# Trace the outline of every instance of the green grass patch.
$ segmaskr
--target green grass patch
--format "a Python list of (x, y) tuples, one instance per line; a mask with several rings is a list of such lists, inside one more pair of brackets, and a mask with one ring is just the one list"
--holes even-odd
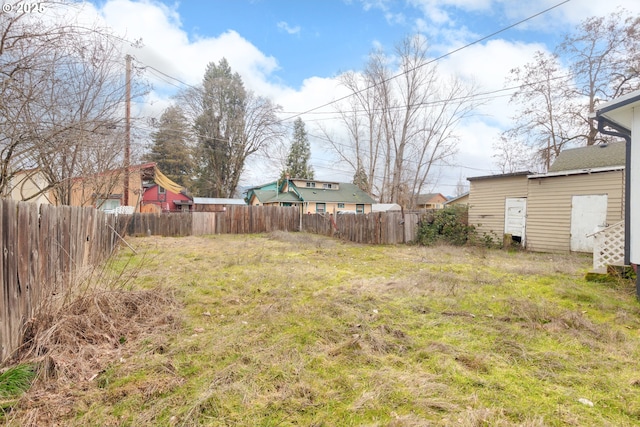
[(35, 366), (24, 364), (8, 368), (7, 370), (0, 374), (0, 398), (4, 399), (9, 398), (15, 398), (28, 390), (36, 374)]
[(137, 337), (130, 336), (120, 345), (129, 353), (110, 362), (96, 378), (79, 384), (85, 391), (57, 421), (67, 425), (259, 425), (391, 425), (395, 426), (448, 425), (550, 425), (635, 425), (640, 422), (640, 309), (633, 293), (620, 284), (593, 283), (583, 280), (591, 260), (583, 256), (533, 253), (463, 247), (375, 246), (357, 245), (300, 233), (276, 233), (268, 235), (130, 239), (140, 254), (122, 253), (116, 262), (138, 270), (131, 282), (133, 289), (171, 289), (184, 320), (179, 330)]
[(28, 364), (21, 364), (9, 368), (0, 374), (0, 420), (3, 420), (8, 413), (12, 411), (18, 400), (30, 387), (36, 376), (36, 369), (34, 365)]

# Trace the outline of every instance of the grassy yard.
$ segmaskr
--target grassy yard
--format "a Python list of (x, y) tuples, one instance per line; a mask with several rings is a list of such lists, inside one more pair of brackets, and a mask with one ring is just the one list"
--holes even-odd
[[(3, 418), (8, 425), (148, 426), (626, 426), (640, 425), (640, 307), (630, 282), (592, 283), (582, 279), (590, 266), (590, 257), (474, 248), (356, 245), (302, 233), (276, 233), (269, 235), (172, 238), (153, 237), (129, 239), (139, 255), (124, 248), (99, 276), (112, 284), (105, 293), (96, 287), (82, 295), (84, 304), (62, 311), (72, 333), (52, 344), (40, 344), (48, 370)], [(125, 274), (113, 278), (124, 266)]]

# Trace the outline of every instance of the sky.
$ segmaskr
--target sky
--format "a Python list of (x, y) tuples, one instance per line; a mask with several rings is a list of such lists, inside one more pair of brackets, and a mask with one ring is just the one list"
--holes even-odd
[[(311, 162), (318, 180), (351, 181), (354, 172), (339, 162), (327, 147), (318, 126), (331, 129), (335, 107), (330, 103), (346, 94), (336, 78), (345, 71), (361, 72), (371, 51), (380, 47), (389, 52), (406, 36), (419, 33), (428, 39), (431, 57), (438, 58), (439, 72), (476, 83), (482, 93), (503, 89), (510, 70), (531, 61), (535, 51), (553, 51), (565, 33), (589, 16), (604, 16), (622, 7), (635, 14), (640, 14), (640, 2), (636, 0), (537, 0), (533, 1), (511, 0), (213, 0), (209, 1), (103, 0), (80, 4), (83, 14), (94, 14), (117, 34), (130, 40), (141, 40), (143, 47), (130, 50), (136, 67), (154, 88), (146, 95), (134, 100), (140, 123), (159, 117), (178, 90), (201, 82), (207, 64), (226, 58), (232, 70), (239, 73), (247, 88), (281, 106), (283, 119), (300, 115), (305, 124), (311, 145)], [(427, 192), (439, 192), (448, 196), (455, 195), (459, 183), (468, 184), (465, 178), (499, 173), (493, 154), (492, 144), (512, 123), (513, 106), (508, 103), (510, 92), (498, 92), (455, 130), (459, 138), (458, 153), (454, 159), (436, 170)], [(241, 184), (245, 186), (263, 184), (277, 177), (280, 171), (260, 153), (248, 162)], [(527, 19), (550, 8), (554, 8), (531, 19)]]

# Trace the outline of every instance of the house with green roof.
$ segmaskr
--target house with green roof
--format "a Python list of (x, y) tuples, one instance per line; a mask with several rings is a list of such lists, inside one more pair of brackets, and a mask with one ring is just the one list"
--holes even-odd
[(340, 182), (302, 179), (296, 178), (287, 178), (251, 188), (247, 192), (247, 204), (254, 206), (287, 206), (298, 207), (304, 214), (321, 213), (341, 214), (346, 213), (370, 213), (372, 209), (372, 204), (376, 202), (366, 193), (353, 184)]
[(594, 232), (621, 222), (624, 218), (625, 142), (618, 142), (563, 150), (546, 173), (518, 172), (492, 176), (470, 177), (469, 210), (469, 223), (477, 228), (479, 232), (493, 235), (501, 242), (504, 234), (510, 235), (529, 250), (545, 252), (592, 252), (594, 248)]

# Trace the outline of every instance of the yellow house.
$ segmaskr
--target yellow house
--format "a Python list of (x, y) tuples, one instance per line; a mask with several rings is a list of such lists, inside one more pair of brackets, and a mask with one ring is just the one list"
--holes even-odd
[(249, 189), (247, 193), (247, 201), (249, 205), (258, 206), (291, 206), (298, 207), (303, 214), (322, 213), (343, 214), (370, 213), (372, 209), (373, 199), (355, 185), (350, 183), (293, 178), (273, 182)]
[(71, 206), (88, 206), (107, 211), (111, 211), (124, 206), (130, 206), (134, 212), (139, 212), (142, 197), (146, 184), (152, 183), (158, 173), (156, 163), (151, 162), (142, 164), (129, 166), (128, 185), (125, 193), (125, 169), (121, 168), (91, 176), (73, 179), (71, 201)]
[(48, 186), (48, 181), (39, 169), (30, 169), (15, 172), (11, 178), (10, 185), (11, 189), (10, 194), (11, 199), (19, 201), (26, 201), (38, 204), (55, 204), (55, 197), (52, 191)]
[(440, 193), (430, 193), (426, 194), (421, 194), (417, 196), (415, 204), (417, 209), (443, 209), (444, 205), (447, 200), (445, 196)]

